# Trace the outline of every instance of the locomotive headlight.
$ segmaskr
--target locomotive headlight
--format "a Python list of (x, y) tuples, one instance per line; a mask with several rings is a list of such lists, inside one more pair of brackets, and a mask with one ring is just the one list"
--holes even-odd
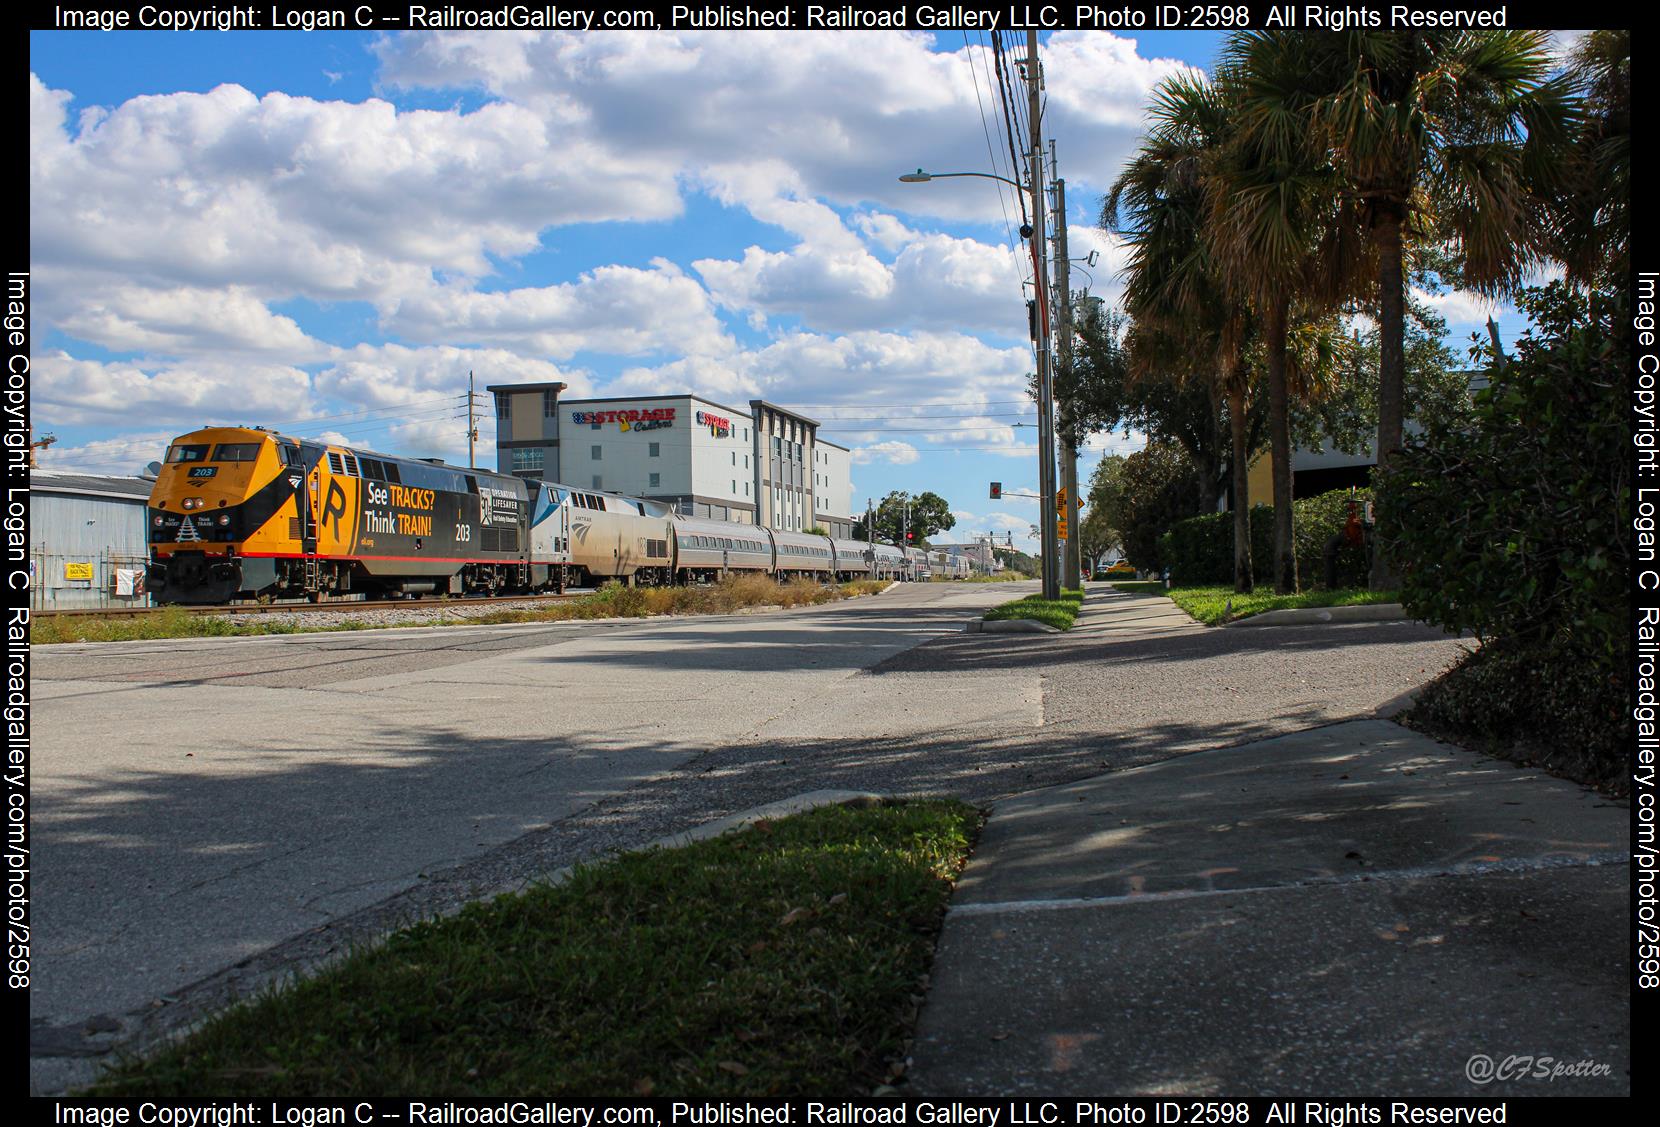
[(220, 514), (217, 519), (217, 523), (221, 526), (228, 526), (230, 522), (229, 514)]
[(159, 515), (153, 518), (153, 526), (159, 528), (163, 526), (163, 518)]
[(193, 510), (201, 505), (201, 498), (187, 497), (182, 502), (182, 507), (187, 510)]

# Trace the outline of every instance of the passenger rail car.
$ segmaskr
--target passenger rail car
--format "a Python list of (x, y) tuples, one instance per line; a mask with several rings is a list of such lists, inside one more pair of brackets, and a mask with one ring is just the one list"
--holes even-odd
[(835, 557), (836, 578), (846, 580), (870, 579), (873, 573), (873, 553), (869, 544), (862, 541), (846, 539), (833, 539), (831, 542)]
[(151, 561), (147, 579), (162, 602), (207, 604), (260, 596), (324, 596), (331, 593), (486, 593), (543, 586), (554, 580), (547, 569), (532, 570), (526, 552), (530, 513), (526, 484), (516, 478), (290, 438), (258, 427), (209, 427), (183, 435), (170, 445), (151, 494), (147, 514)]

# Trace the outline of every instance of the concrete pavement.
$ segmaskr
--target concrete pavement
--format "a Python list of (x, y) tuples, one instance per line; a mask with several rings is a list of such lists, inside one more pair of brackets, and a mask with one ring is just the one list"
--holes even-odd
[[(1629, 1093), (1628, 810), (1581, 787), (1426, 738), (1385, 720), (1362, 719), (1168, 760), (999, 801), (952, 902), (915, 1042), (909, 1089), (916, 1094), (1469, 1095)], [(1141, 627), (1169, 635), (1192, 630), (1149, 599), (1093, 598), (1078, 627), (1104, 637)], [(1523, 1057), (1574, 1067), (1576, 1074), (1491, 1078), (1482, 1062), (1517, 1069)], [(1322, 626), (1281, 630), (1287, 643)]]
[[(906, 736), (979, 717), (1007, 726), (1011, 716), (959, 683), (944, 678), (932, 694), (858, 674), (892, 655), (959, 627), (1003, 593), (989, 586), (905, 585), (882, 596), (792, 612), (607, 623), (537, 624), (43, 647), (34, 656), (35, 977), (31, 994), (32, 1071), (46, 1088), (85, 1069), (60, 1067), (101, 1053), (210, 976), (231, 974), (273, 946), (341, 920), (689, 762), (712, 749), (778, 731)], [(1038, 697), (1015, 677), (993, 699), (1028, 697), (1034, 724)]]

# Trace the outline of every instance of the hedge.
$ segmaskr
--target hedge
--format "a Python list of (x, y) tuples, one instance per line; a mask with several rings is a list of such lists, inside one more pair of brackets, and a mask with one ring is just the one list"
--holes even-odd
[[(1172, 582), (1181, 585), (1232, 584), (1234, 579), (1233, 513), (1213, 513), (1178, 521), (1160, 540), (1161, 553), (1170, 564)], [(1294, 547), (1300, 584), (1304, 590), (1324, 586), (1324, 554), (1328, 539), (1345, 528), (1351, 496), (1361, 505), (1371, 497), (1370, 491), (1341, 489), (1293, 502)], [(1274, 509), (1267, 505), (1255, 505), (1250, 514), (1253, 571), (1259, 582), (1272, 580)], [(1338, 587), (1366, 587), (1369, 564), (1363, 548), (1346, 546), (1338, 552)]]

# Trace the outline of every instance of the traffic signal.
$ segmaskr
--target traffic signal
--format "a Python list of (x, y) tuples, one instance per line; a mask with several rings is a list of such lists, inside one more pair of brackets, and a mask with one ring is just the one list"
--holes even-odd
[(1002, 488), (1001, 482), (990, 482), (990, 499), (995, 500), (1001, 500)]
[(914, 538), (914, 534), (907, 531), (905, 535), (908, 542)]

